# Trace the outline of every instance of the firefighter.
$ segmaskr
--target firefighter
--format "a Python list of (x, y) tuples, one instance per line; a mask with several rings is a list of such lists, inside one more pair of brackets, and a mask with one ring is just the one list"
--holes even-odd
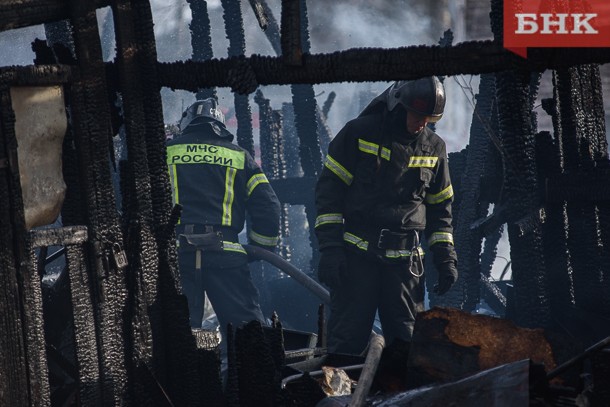
[(249, 153), (232, 142), (234, 136), (226, 129), (224, 116), (215, 98), (209, 98), (196, 102), (185, 110), (179, 126), (181, 133), (167, 144), (167, 163), (169, 168), (173, 202), (182, 206), (181, 217), (177, 226), (179, 267), (182, 289), (188, 300), (190, 323), (193, 328), (201, 328), (206, 293), (215, 311), (223, 334), (229, 322), (235, 327), (253, 320), (265, 322), (259, 303), (259, 294), (251, 279), (246, 252), (238, 239), (248, 213), (250, 229), (247, 237), (250, 244), (274, 251), (278, 242), (280, 204), (265, 175)]
[(412, 336), (415, 317), (423, 308), (424, 297), (422, 240), (426, 238), (438, 273), (438, 282), (433, 289), (440, 295), (445, 294), (457, 279), (457, 259), (453, 245), (451, 207), (453, 192), (449, 174), (445, 142), (426, 125), (442, 118), (445, 102), (445, 88), (436, 76), (417, 80), (396, 82), (369, 104), (358, 117), (348, 122), (330, 143), (323, 170), (316, 185), (316, 200), (317, 214), (315, 229), (321, 253), (318, 268), (318, 279), (330, 288), (331, 308), (328, 326), (328, 348), (331, 353), (359, 354), (366, 348), (377, 311), (386, 343), (399, 340), (409, 343)]

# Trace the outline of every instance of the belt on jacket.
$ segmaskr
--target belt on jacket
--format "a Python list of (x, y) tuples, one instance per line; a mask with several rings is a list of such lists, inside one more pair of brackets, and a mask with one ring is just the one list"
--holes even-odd
[(222, 240), (235, 243), (239, 241), (238, 236), (239, 233), (233, 229), (225, 226), (216, 225), (196, 224), (181, 224), (177, 225), (176, 230), (176, 235), (187, 234), (204, 234), (213, 233), (217, 235), (219, 234)]
[(384, 228), (379, 231), (376, 240), (377, 244), (377, 248), (381, 249), (402, 250), (411, 250), (420, 246), (419, 231), (415, 230), (399, 231), (394, 231)]
[(413, 229), (397, 231), (387, 228), (378, 229), (353, 227), (358, 225), (351, 224), (349, 225), (346, 224), (345, 230), (368, 241), (372, 245), (376, 248), (386, 250), (411, 250), (421, 245), (420, 236), (422, 231)]
[(178, 244), (179, 250), (187, 252), (195, 252), (196, 256), (196, 268), (200, 270), (200, 264), (201, 252), (219, 252), (224, 251), (246, 253), (243, 247), (238, 241), (238, 233), (234, 230), (224, 227), (212, 225), (182, 224), (177, 227)]

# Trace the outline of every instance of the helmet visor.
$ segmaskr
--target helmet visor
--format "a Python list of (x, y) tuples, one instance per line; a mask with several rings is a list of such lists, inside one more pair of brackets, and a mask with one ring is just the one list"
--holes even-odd
[(442, 115), (436, 115), (432, 116), (426, 116), (428, 122), (431, 123), (435, 123), (439, 121), (442, 117)]

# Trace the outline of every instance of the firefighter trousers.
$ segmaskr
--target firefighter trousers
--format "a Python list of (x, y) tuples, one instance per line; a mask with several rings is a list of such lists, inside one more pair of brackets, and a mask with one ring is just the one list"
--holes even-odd
[(203, 252), (201, 268), (197, 270), (195, 262), (195, 251), (179, 251), (179, 265), (183, 295), (187, 297), (189, 309), (191, 328), (201, 328), (204, 309), (205, 293), (206, 293), (217, 315), (223, 337), (226, 338), (226, 326), (230, 323), (236, 328), (252, 320), (265, 321), (259, 302), (259, 292), (253, 283), (245, 254), (235, 253), (211, 253)]
[(390, 264), (369, 255), (346, 250), (347, 258), (347, 270), (346, 277), (339, 287), (331, 290), (331, 309), (328, 324), (328, 333), (327, 344), (329, 353), (360, 354), (366, 349), (377, 311), (378, 312), (386, 345), (392, 344), (392, 340), (399, 339), (410, 342), (416, 314), (424, 310), (424, 279), (416, 277), (412, 273), (421, 274), (421, 264), (415, 261), (410, 272), (408, 261)]

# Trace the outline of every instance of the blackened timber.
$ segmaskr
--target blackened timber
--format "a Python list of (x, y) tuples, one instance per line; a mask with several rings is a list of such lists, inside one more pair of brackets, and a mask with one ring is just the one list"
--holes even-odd
[[(134, 12), (136, 40), (139, 48), (138, 59), (144, 100), (145, 130), (148, 169), (150, 174), (153, 228), (158, 250), (158, 297), (155, 304), (151, 308), (151, 315), (160, 312), (162, 317), (151, 320), (155, 347), (154, 356), (156, 369), (155, 376), (157, 380), (167, 382), (167, 389), (175, 403), (213, 405), (206, 400), (215, 393), (211, 391), (212, 381), (207, 381), (205, 387), (201, 387), (195, 372), (197, 362), (196, 351), (189, 322), (187, 299), (179, 292), (179, 272), (177, 266), (177, 254), (175, 242), (175, 226), (178, 222), (181, 206), (172, 207), (171, 190), (167, 165), (165, 157), (165, 138), (161, 99), (155, 63), (157, 57), (153, 26), (153, 18), (149, 2), (145, 0), (131, 1)], [(215, 94), (208, 89), (196, 96), (203, 97)]]
[[(451, 47), (427, 46), (414, 46), (389, 49), (375, 48), (352, 49), (328, 54), (303, 54), (303, 67), (286, 66), (281, 57), (254, 55), (247, 57), (233, 57), (202, 62), (184, 61), (169, 63), (159, 63), (159, 76), (161, 85), (174, 89), (180, 89), (194, 91), (202, 87), (230, 87), (229, 72), (240, 63), (247, 63), (255, 74), (258, 85), (285, 84), (312, 84), (342, 82), (386, 81), (415, 79), (433, 74), (440, 75), (477, 74), (489, 73), (511, 69), (538, 70), (553, 69), (589, 63), (610, 63), (610, 48), (557, 48), (529, 49), (527, 61), (506, 50), (499, 44), (488, 41), (471, 41), (457, 44)], [(417, 59), (418, 64), (406, 63)]]
[[(213, 51), (211, 37), (211, 24), (206, 1), (192, 0), (186, 0), (191, 9), (192, 18), (189, 27), (191, 31), (192, 59), (195, 61), (205, 61), (213, 58)], [(196, 93), (196, 100), (202, 100), (211, 97), (216, 97), (216, 93), (215, 89), (203, 88)]]
[[(0, 2), (0, 31), (14, 29), (57, 21), (66, 19), (70, 17), (69, 2), (64, 0), (9, 0)], [(108, 4), (108, 0), (92, 0), (91, 2), (98, 8), (104, 7)]]
[[(599, 66), (590, 64), (558, 70), (556, 76), (559, 99), (559, 113), (561, 125), (565, 172), (573, 172), (583, 168), (608, 168), (603, 106), (596, 106), (600, 99), (593, 95), (601, 93), (601, 82), (599, 78)], [(573, 267), (573, 282), (575, 305), (586, 310), (610, 314), (607, 295), (608, 287), (608, 247), (602, 239), (602, 234), (607, 241), (608, 227), (608, 206), (606, 202), (600, 201), (596, 203), (584, 200), (568, 202), (566, 208), (568, 223), (568, 246)], [(604, 184), (593, 185), (594, 190), (604, 189)], [(589, 179), (584, 179), (583, 183), (589, 183)]]
[(35, 249), (28, 243), (28, 260), (21, 263), (19, 272), (22, 288), (22, 293), (24, 322), (28, 365), (28, 377), (30, 381), (30, 407), (49, 406), (51, 402), (47, 358), (45, 348), (45, 338), (43, 314), (41, 281), (38, 269), (38, 256)]
[(504, 316), (506, 309), (506, 298), (498, 287), (495, 283), (486, 276), (482, 275), (480, 276), (481, 286), (481, 296), (494, 311), (497, 315)]
[[(234, 103), (236, 120), (238, 125), (236, 135), (238, 145), (245, 149), (254, 157), (255, 153), (254, 148), (253, 133), (251, 117), (251, 110), (247, 93), (253, 92), (256, 88), (256, 85), (247, 79), (252, 79), (252, 73), (247, 64), (241, 63), (234, 66), (228, 74), (227, 77), (230, 86), (234, 92)], [(228, 56), (244, 60), (244, 55), (246, 50), (243, 20), (241, 12), (240, 2), (225, 0), (220, 0), (224, 10), (223, 17), (225, 25), (225, 30), (229, 41)]]
[[(129, 191), (128, 198), (124, 200), (124, 207), (128, 207), (132, 220), (128, 226), (127, 234), (131, 237), (128, 241), (129, 262), (133, 276), (130, 297), (131, 348), (127, 366), (130, 386), (137, 390), (133, 392), (133, 403), (140, 405), (151, 405), (155, 399), (154, 387), (157, 382), (162, 388), (166, 388), (167, 360), (163, 330), (162, 303), (159, 298), (159, 253), (154, 231), (153, 206), (151, 171), (148, 160), (147, 119), (144, 112), (144, 92), (143, 73), (139, 67), (146, 63), (141, 56), (142, 47), (135, 30), (147, 30), (147, 23), (143, 20), (136, 21), (132, 6), (137, 2), (113, 0), (112, 4), (117, 44), (117, 61), (126, 127), (128, 155), (127, 165), (129, 169), (124, 180)], [(180, 405), (194, 405), (199, 396), (190, 392), (176, 392), (168, 389), (170, 398)], [(159, 129), (151, 128), (152, 136)], [(194, 368), (190, 371), (196, 370), (196, 361), (193, 357)], [(143, 370), (152, 374), (142, 375)], [(157, 119), (151, 114), (151, 120)], [(153, 354), (153, 342), (156, 346)], [(178, 398), (179, 394), (186, 398)]]
[(85, 264), (85, 257), (81, 248), (69, 245), (66, 249), (66, 261), (69, 278), (69, 294), (73, 309), (72, 318), (74, 329), (72, 338), (75, 348), (75, 357), (78, 370), (79, 399), (82, 405), (100, 405), (103, 400), (102, 379), (100, 375), (100, 359), (97, 351), (98, 347), (96, 335), (96, 322), (94, 306), (90, 293), (91, 282), (91, 276)]
[(269, 41), (276, 54), (281, 55), (281, 50), (280, 29), (276, 20), (270, 8), (265, 0), (250, 0), (250, 4), (254, 10), (260, 25)]
[(311, 200), (311, 192), (315, 190), (316, 178), (314, 177), (299, 177), (280, 179), (274, 179), (269, 181), (281, 203), (288, 203), (292, 205), (303, 205), (308, 204)]
[(336, 93), (333, 91), (331, 91), (323, 105), (322, 111), (323, 117), (327, 118), (331, 107), (336, 97)]
[[(472, 311), (480, 301), (480, 256), (483, 234), (472, 233), (470, 226), (474, 220), (487, 210), (481, 209), (480, 190), (480, 177), (485, 173), (486, 161), (491, 144), (489, 123), (493, 120), (492, 109), (495, 102), (495, 79), (492, 74), (481, 75), (481, 82), (479, 86), (479, 92), (476, 96), (476, 103), (470, 129), (470, 139), (465, 171), (462, 177), (460, 186), (461, 200), (469, 204), (461, 206), (454, 231), (455, 235), (455, 247), (460, 263), (460, 270), (465, 278), (458, 282), (457, 287), (462, 286), (462, 290), (451, 290), (446, 297), (460, 296), (465, 292), (467, 297), (457, 299), (466, 302), (459, 308)], [(459, 306), (459, 303), (454, 303), (453, 306)], [(447, 301), (444, 296), (443, 300)]]
[[(545, 261), (549, 270), (555, 270), (552, 277), (549, 281), (550, 303), (553, 314), (562, 316), (561, 321), (565, 321), (563, 310), (569, 308), (574, 302), (573, 277), (573, 269), (567, 243), (568, 233), (568, 224), (566, 208), (567, 204), (564, 200), (553, 201), (549, 199), (549, 184), (548, 179), (561, 180), (562, 168), (562, 147), (560, 141), (562, 132), (558, 115), (558, 105), (559, 101), (556, 89), (554, 89), (554, 98), (549, 100), (549, 109), (556, 135), (554, 139), (549, 132), (539, 132), (536, 139), (536, 159), (540, 168), (540, 176), (547, 180), (545, 186), (546, 199), (544, 203), (547, 218), (543, 226), (543, 233), (547, 236), (552, 236), (552, 239), (544, 238)], [(568, 185), (564, 184), (564, 188)]]
[(3, 82), (7, 82), (14, 86), (49, 86), (69, 83), (71, 79), (73, 67), (65, 65), (43, 65), (35, 66), (32, 65), (28, 66), (17, 66), (0, 68), (0, 76)]
[[(175, 239), (168, 235), (173, 235), (175, 225), (171, 218), (173, 208), (169, 178), (169, 173), (166, 161), (165, 135), (162, 104), (155, 62), (157, 58), (152, 12), (148, 0), (131, 1), (136, 21), (135, 28), (136, 40), (139, 48), (138, 59), (138, 66), (142, 84), (142, 93), (144, 98), (143, 109), (145, 121), (144, 127), (146, 138), (147, 157), (149, 164), (148, 168), (150, 172), (153, 216), (153, 221), (157, 228), (155, 236), (159, 245), (167, 245), (171, 242), (170, 247), (175, 248)], [(165, 264), (170, 260), (164, 259), (161, 264)]]
[[(82, 253), (72, 254), (73, 259), (78, 257), (76, 269), (70, 270), (81, 275), (70, 277), (86, 286), (88, 299), (82, 291), (82, 301), (72, 301), (76, 308), (86, 303), (93, 309), (92, 315), (78, 322), (75, 316), (74, 329), (89, 338), (83, 345), (83, 355), (93, 360), (90, 364), (86, 359), (84, 364), (79, 363), (79, 375), (82, 381), (80, 395), (88, 397), (81, 403), (117, 404), (127, 391), (123, 331), (126, 293), (123, 274), (104, 265), (102, 253), (108, 242), (122, 243), (122, 239), (109, 163), (110, 144), (112, 132), (103, 58), (95, 3), (75, 0), (69, 2), (76, 58), (80, 73), (71, 84), (69, 94), (74, 140), (79, 167), (80, 186), (82, 190), (82, 199), (86, 207), (86, 222), (92, 244), (85, 246), (89, 249), (86, 258)], [(69, 262), (71, 254), (69, 245), (67, 251)], [(87, 394), (94, 389), (95, 394)]]
[(27, 352), (24, 334), (27, 330), (24, 319), (22, 305), (20, 301), (21, 293), (18, 278), (18, 266), (24, 259), (23, 254), (16, 248), (15, 241), (21, 238), (21, 234), (16, 230), (15, 219), (21, 219), (21, 229), (24, 229), (24, 214), (18, 175), (13, 173), (13, 167), (17, 168), (16, 141), (14, 130), (15, 117), (11, 105), (10, 90), (6, 83), (0, 80), (0, 142), (0, 157), (7, 159), (9, 165), (0, 169), (0, 197), (5, 204), (0, 206), (0, 271), (0, 311), (3, 316), (0, 320), (0, 342), (2, 346), (0, 353), (0, 371), (2, 375), (0, 382), (0, 405), (29, 405), (30, 385)]
[[(508, 215), (510, 219), (519, 219), (530, 215), (538, 209), (539, 184), (535, 159), (535, 130), (531, 115), (531, 101), (536, 95), (531, 85), (531, 80), (535, 77), (540, 80), (536, 73), (517, 69), (508, 69), (495, 74), (499, 127), (499, 136), (506, 165), (503, 186), (508, 206)], [(544, 259), (541, 227), (536, 227), (526, 235), (521, 235), (521, 230), (515, 223), (510, 223), (507, 228), (511, 247), (512, 273), (515, 290), (514, 302), (509, 304), (508, 308), (514, 310), (514, 315), (506, 315), (524, 327), (537, 327), (546, 326), (551, 322), (547, 274)], [(495, 38), (500, 40), (502, 33), (501, 27), (503, 5), (501, 0), (492, 0), (490, 17)]]
[(291, 66), (299, 66), (303, 64), (303, 52), (301, 34), (301, 4), (300, 0), (282, 0), (281, 27), (281, 39), (282, 57), (285, 64)]
[(34, 230), (29, 233), (29, 238), (31, 246), (35, 248), (46, 246), (63, 246), (71, 244), (81, 244), (87, 241), (88, 235), (86, 226), (68, 226), (68, 227)]

